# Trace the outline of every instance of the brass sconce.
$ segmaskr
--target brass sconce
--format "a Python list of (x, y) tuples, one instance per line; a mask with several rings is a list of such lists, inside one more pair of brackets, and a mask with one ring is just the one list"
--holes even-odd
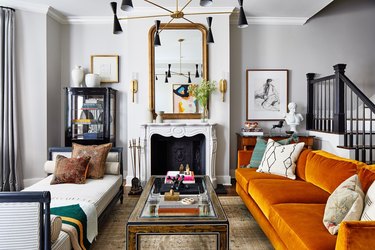
[(222, 78), (219, 82), (219, 90), (222, 94), (222, 100), (224, 103), (224, 96), (227, 90), (227, 80), (223, 79)]
[(132, 100), (133, 104), (134, 103), (134, 99), (135, 93), (139, 92), (138, 91), (138, 81), (136, 80), (132, 80), (131, 83)]

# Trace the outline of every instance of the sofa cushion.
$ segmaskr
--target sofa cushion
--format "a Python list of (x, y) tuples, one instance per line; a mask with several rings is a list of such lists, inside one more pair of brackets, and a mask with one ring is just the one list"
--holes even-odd
[(282, 176), (274, 175), (266, 173), (262, 173), (256, 172), (256, 169), (254, 168), (238, 168), (240, 169), (236, 169), (235, 173), (236, 179), (236, 181), (247, 193), (249, 180), (260, 179), (283, 179), (287, 180), (288, 178)]
[(72, 157), (77, 158), (86, 156), (90, 156), (91, 157), (90, 161), (89, 166), (88, 178), (98, 179), (103, 177), (105, 172), (105, 163), (109, 152), (112, 146), (112, 143), (110, 143), (99, 145), (81, 145), (76, 143), (72, 143)]
[(310, 149), (303, 149), (299, 156), (299, 157), (296, 163), (296, 168), (295, 172), (297, 179), (299, 179), (306, 180), (305, 173), (306, 163), (308, 154), (313, 151)]
[[(310, 183), (300, 180), (294, 180), (286, 179), (282, 180), (276, 179), (256, 179), (249, 182), (248, 188), (248, 192), (263, 212), (268, 219), (270, 207), (275, 204), (288, 203), (310, 203), (325, 204), (330, 194)], [(322, 222), (322, 219), (319, 221)]]
[(336, 239), (337, 236), (329, 234), (324, 226), (322, 222), (325, 204), (310, 204), (290, 203), (288, 204), (281, 204), (273, 205), (270, 211), (269, 219), (274, 228), (288, 249), (317, 249), (321, 250), (330, 249), (330, 250), (335, 249)]
[[(267, 145), (267, 141), (262, 138), (264, 137), (259, 137), (261, 136), (257, 137), (257, 141), (253, 151), (252, 156), (250, 162), (247, 167), (254, 168), (258, 168), (261, 163), (263, 156), (266, 150)], [(291, 142), (293, 138), (292, 137), (277, 141), (278, 143), (282, 145), (286, 145), (290, 143)]]
[(257, 171), (262, 172), (279, 175), (287, 177), (291, 179), (296, 179), (295, 170), (296, 166), (296, 162), (300, 154), (304, 147), (305, 142), (297, 143), (298, 144), (283, 145), (269, 138), (266, 149), (261, 162)]
[(337, 234), (339, 229), (341, 221), (346, 221), (359, 220), (361, 216), (363, 209), (364, 200), (364, 196), (359, 179), (357, 173), (349, 178), (339, 185), (329, 198), (326, 205), (323, 220), (325, 226), (332, 235)]
[(313, 151), (307, 157), (306, 167), (305, 171), (306, 181), (311, 183), (321, 188), (330, 193), (332, 193), (340, 184), (351, 176), (357, 173), (357, 167), (359, 166), (355, 161), (342, 158), (336, 156), (332, 157), (328, 153)]
[(87, 175), (90, 157), (75, 158), (67, 158), (59, 154), (56, 158), (56, 166), (54, 170), (53, 178), (50, 183), (51, 184), (73, 183), (78, 184), (84, 184), (86, 181), (86, 175)]
[(360, 180), (363, 192), (366, 194), (369, 188), (373, 183), (375, 180), (375, 169), (374, 169), (371, 167), (364, 167), (360, 169), (358, 173), (359, 179)]

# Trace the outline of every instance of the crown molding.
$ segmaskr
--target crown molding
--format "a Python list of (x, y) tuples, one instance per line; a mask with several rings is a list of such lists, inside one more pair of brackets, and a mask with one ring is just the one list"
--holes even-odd
[(48, 7), (48, 10), (46, 14), (50, 17), (56, 21), (61, 24), (68, 24), (67, 18), (59, 12), (57, 11), (53, 8), (52, 7)]
[[(248, 17), (247, 15), (247, 20), (249, 25), (294, 25), (301, 26), (305, 24), (308, 20), (310, 18), (304, 17)], [(232, 15), (231, 18), (231, 23), (232, 25), (236, 25), (238, 20), (238, 15)]]

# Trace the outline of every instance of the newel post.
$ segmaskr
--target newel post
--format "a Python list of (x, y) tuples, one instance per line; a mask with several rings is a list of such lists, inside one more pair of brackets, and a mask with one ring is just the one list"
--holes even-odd
[(334, 133), (343, 134), (345, 131), (345, 106), (344, 106), (346, 102), (345, 99), (345, 93), (344, 82), (340, 79), (340, 75), (344, 75), (346, 66), (346, 64), (338, 64), (333, 66), (335, 73), (335, 81), (333, 87), (334, 98), (333, 117), (333, 131)]
[(314, 95), (313, 91), (314, 91), (312, 80), (314, 79), (315, 75), (315, 73), (308, 73), (306, 74), (307, 80), (307, 104), (306, 123), (306, 130), (313, 130), (315, 129), (314, 125), (314, 121), (313, 116), (314, 116), (313, 112), (314, 104)]

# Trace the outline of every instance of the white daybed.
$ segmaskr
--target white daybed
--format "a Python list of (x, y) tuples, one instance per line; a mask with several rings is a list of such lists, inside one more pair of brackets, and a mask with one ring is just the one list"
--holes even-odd
[[(33, 193), (43, 191), (49, 191), (51, 199), (50, 208), (75, 204), (79, 203), (81, 207), (96, 207), (90, 213), (94, 215), (95, 219), (88, 219), (88, 235), (90, 230), (93, 238), (96, 237), (98, 224), (102, 222), (110, 210), (118, 201), (123, 201), (123, 177), (122, 154), (122, 148), (114, 147), (109, 153), (107, 158), (105, 176), (101, 179), (87, 179), (85, 184), (61, 184), (49, 185), (54, 175), (50, 175), (37, 183), (21, 191)], [(54, 161), (57, 155), (63, 155), (67, 157), (71, 157), (71, 148), (67, 147), (61, 148), (49, 148), (49, 160), (45, 165), (45, 171), (50, 174), (54, 169)], [(59, 237), (56, 242), (52, 244), (51, 249), (62, 250), (71, 250), (72, 248), (69, 235), (61, 230)], [(39, 249), (45, 249), (41, 245)]]

